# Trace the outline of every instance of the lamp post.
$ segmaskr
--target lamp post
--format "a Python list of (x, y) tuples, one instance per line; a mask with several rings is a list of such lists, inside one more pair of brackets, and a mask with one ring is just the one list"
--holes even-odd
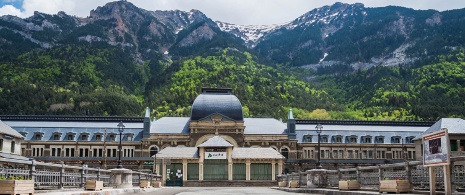
[(322, 168), (320, 161), (321, 155), (320, 151), (321, 153), (320, 146), (320, 135), (322, 132), (323, 126), (320, 124), (318, 124), (315, 128), (318, 135), (318, 148), (317, 146), (318, 154), (318, 159), (316, 168), (318, 169), (322, 169)]
[(121, 159), (122, 151), (122, 134), (124, 131), (125, 126), (124, 125), (122, 121), (117, 125), (120, 136), (119, 149), (119, 157), (117, 167), (118, 169), (122, 169), (123, 168)]

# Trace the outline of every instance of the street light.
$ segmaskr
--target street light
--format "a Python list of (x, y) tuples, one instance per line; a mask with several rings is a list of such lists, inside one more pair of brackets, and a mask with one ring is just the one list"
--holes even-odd
[(316, 165), (317, 169), (322, 169), (322, 167), (320, 161), (321, 156), (320, 151), (321, 153), (320, 146), (320, 135), (322, 132), (323, 126), (320, 124), (318, 124), (315, 128), (318, 135), (318, 149), (317, 147), (318, 152), (318, 156), (317, 167)]
[(122, 121), (117, 125), (118, 129), (118, 130), (120, 134), (119, 151), (119, 157), (117, 167), (118, 169), (122, 169), (123, 168), (121, 159), (122, 151), (122, 134), (124, 131), (125, 126), (124, 125)]

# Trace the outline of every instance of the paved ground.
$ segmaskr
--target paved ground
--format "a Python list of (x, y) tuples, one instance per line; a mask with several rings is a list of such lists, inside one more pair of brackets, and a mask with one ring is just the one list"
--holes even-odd
[[(165, 187), (152, 192), (146, 192), (136, 193), (139, 195), (265, 195), (263, 194), (270, 195), (296, 195), (296, 193), (288, 192), (272, 189), (268, 187)], [(135, 195), (133, 194), (127, 193), (121, 195)], [(298, 194), (304, 194), (303, 192)]]

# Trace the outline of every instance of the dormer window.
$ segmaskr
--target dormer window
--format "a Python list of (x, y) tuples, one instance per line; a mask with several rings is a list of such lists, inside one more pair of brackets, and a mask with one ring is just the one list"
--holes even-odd
[(97, 141), (101, 141), (102, 139), (101, 140), (102, 136), (101, 134), (96, 134), (95, 137), (96, 142)]
[(392, 139), (391, 142), (394, 143), (401, 143), (401, 138), (399, 136), (396, 136), (391, 138)]
[(61, 132), (54, 132), (52, 136), (52, 139), (56, 141), (60, 140), (61, 138)]
[(43, 134), (45, 133), (41, 132), (35, 132), (34, 135), (35, 140), (42, 140), (43, 138)]
[(132, 133), (127, 133), (126, 136), (126, 141), (133, 141), (133, 138), (134, 134)]
[(110, 134), (109, 137), (110, 142), (111, 141), (115, 141), (115, 135), (114, 134)]
[(362, 136), (362, 139), (363, 143), (372, 143), (372, 137), (370, 136)]
[(70, 141), (74, 140), (74, 138), (76, 134), (72, 132), (68, 133), (67, 132), (66, 139), (66, 140)]
[(301, 141), (306, 142), (312, 142), (312, 135), (304, 135), (303, 138), (303, 140)]
[(328, 136), (327, 135), (323, 135), (322, 137), (321, 135), (321, 142), (324, 143), (328, 143)]
[(384, 136), (376, 136), (375, 139), (375, 143), (384, 143)]
[(84, 141), (88, 141), (89, 133), (81, 133), (81, 137), (80, 135), (81, 139), (79, 140)]
[(352, 136), (348, 136), (347, 138), (347, 142), (350, 143), (357, 143), (357, 136), (353, 135)]
[(414, 138), (416, 137), (412, 136), (408, 136), (410, 137), (406, 137), (406, 143), (409, 144), (413, 144), (414, 142)]
[(338, 136), (333, 136), (333, 143), (342, 143), (342, 136), (340, 135), (336, 135)]

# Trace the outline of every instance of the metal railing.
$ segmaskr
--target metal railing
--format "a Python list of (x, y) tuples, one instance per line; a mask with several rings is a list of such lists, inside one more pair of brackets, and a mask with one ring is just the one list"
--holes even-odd
[[(73, 166), (62, 164), (49, 163), (39, 162), (32, 159), (28, 161), (26, 160), (11, 159), (5, 158), (0, 158), (0, 162), (4, 164), (13, 164), (17, 167), (23, 167), (19, 168), (0, 167), (0, 177), (8, 178), (13, 177), (17, 178), (20, 176), (25, 179), (33, 179), (35, 184), (35, 189), (48, 189), (79, 188), (83, 188), (86, 180), (94, 180), (103, 181), (104, 186), (108, 186), (112, 175), (110, 170), (108, 170), (97, 168), (89, 168), (85, 166)], [(141, 180), (147, 180), (151, 181), (159, 179), (160, 176), (148, 173), (132, 171), (132, 184), (139, 187)]]
[[(390, 179), (401, 179), (410, 181), (414, 189), (419, 190), (425, 190), (429, 189), (429, 174), (428, 167), (423, 166), (422, 161), (412, 161), (400, 163), (379, 165), (375, 166), (360, 167), (332, 170), (327, 170), (325, 171), (328, 187), (337, 187), (340, 180), (358, 180), (362, 187), (369, 189), (378, 189), (381, 180)], [(450, 172), (451, 182), (453, 190), (461, 189), (465, 188), (465, 156), (458, 157), (451, 157)], [(307, 172), (301, 172), (299, 173), (295, 173), (277, 176), (278, 181), (300, 181), (301, 188), (306, 186)], [(441, 167), (435, 167), (436, 189), (444, 189), (444, 178), (442, 165)]]

